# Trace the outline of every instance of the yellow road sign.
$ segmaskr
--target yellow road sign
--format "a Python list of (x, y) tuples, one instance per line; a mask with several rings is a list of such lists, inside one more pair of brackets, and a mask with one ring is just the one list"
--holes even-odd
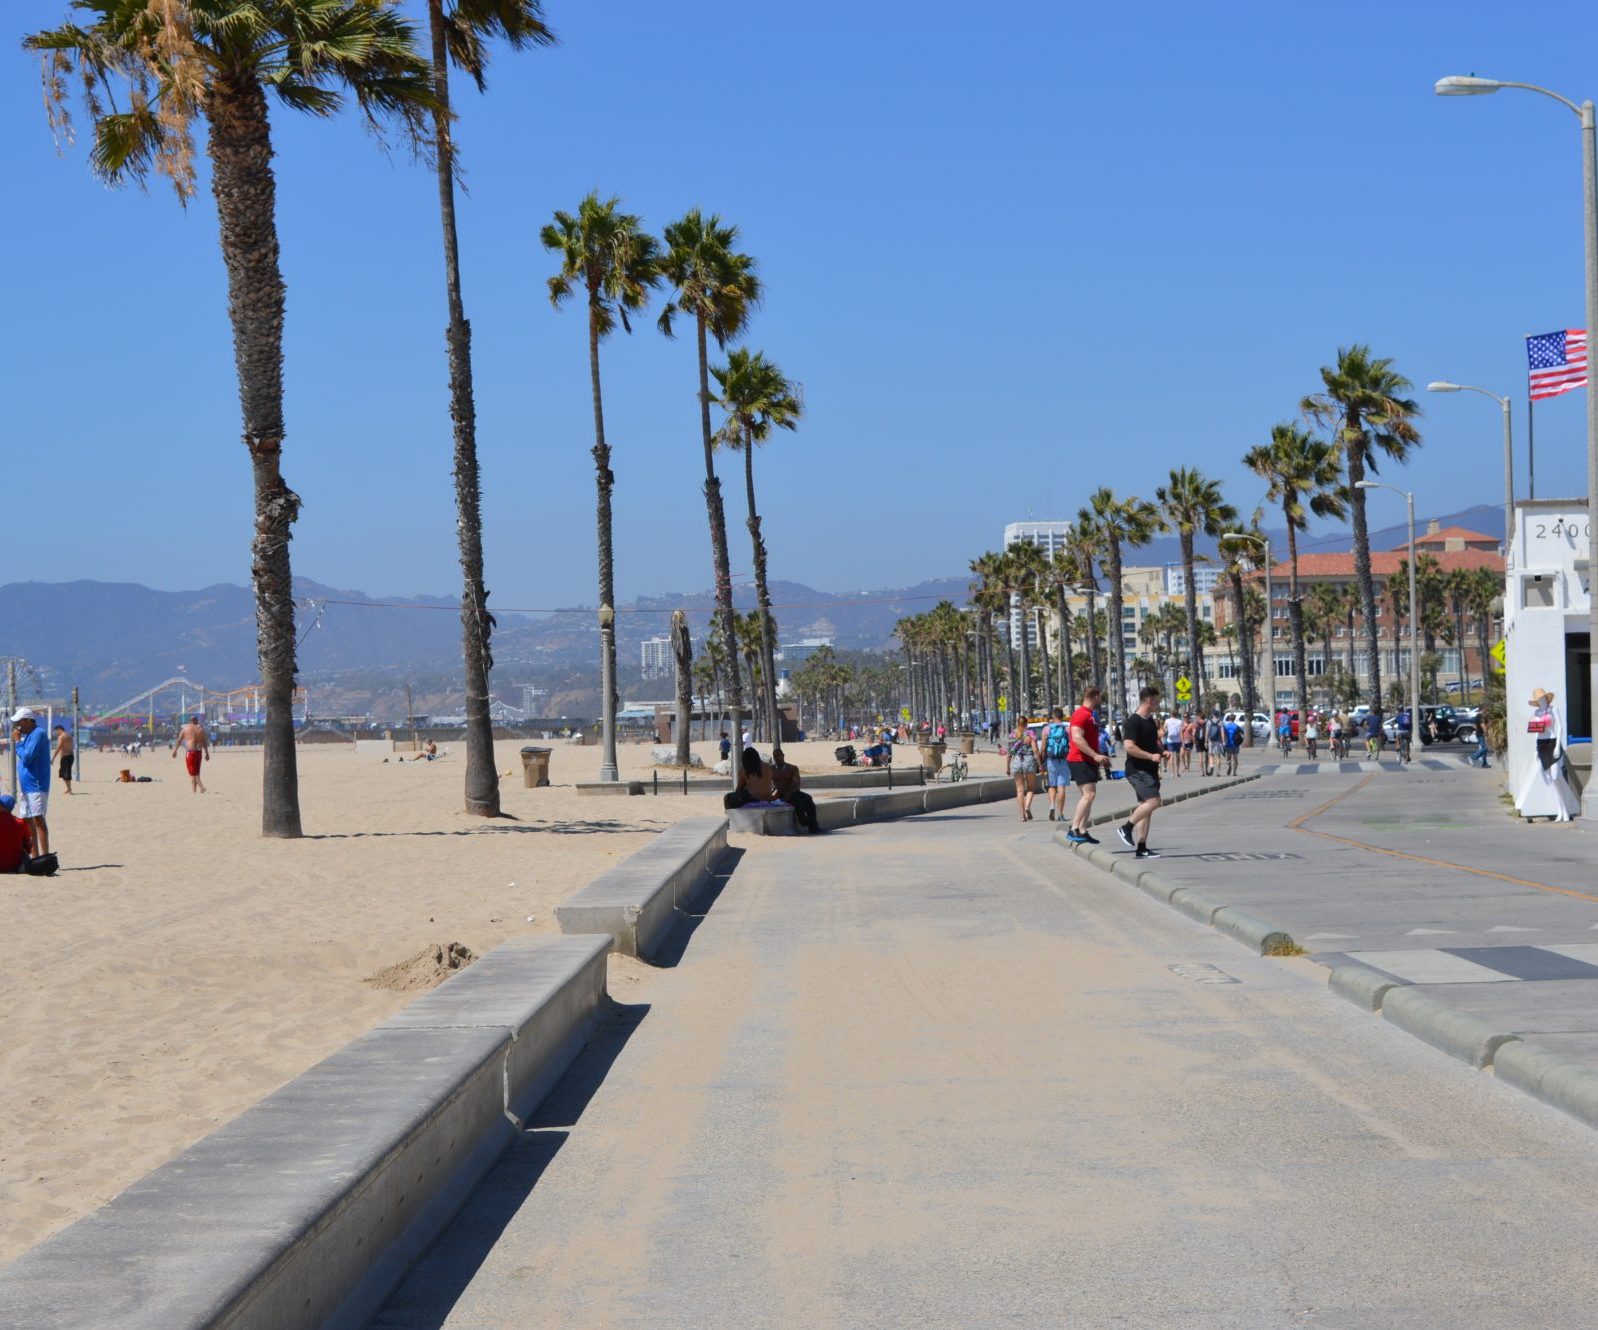
[(1501, 639), (1491, 648), (1490, 655), (1496, 663), (1496, 672), (1503, 673), (1506, 668), (1507, 644), (1505, 639)]
[(1001, 710), (1007, 710), (1007, 697), (1001, 695), (997, 700), (998, 708)]
[(1190, 679), (1184, 675), (1178, 677), (1175, 682), (1176, 689), (1179, 694), (1186, 694), (1191, 692), (1192, 685)]
[(911, 713), (909, 707), (902, 707), (900, 712), (902, 720), (909, 721), (911, 718)]

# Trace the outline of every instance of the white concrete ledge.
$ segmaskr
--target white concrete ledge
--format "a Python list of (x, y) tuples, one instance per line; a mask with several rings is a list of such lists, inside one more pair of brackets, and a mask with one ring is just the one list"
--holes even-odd
[(727, 848), (728, 819), (722, 816), (685, 819), (659, 833), (642, 849), (597, 877), (554, 911), (563, 933), (579, 934), (604, 933), (612, 937), (614, 949), (624, 954), (648, 958), (674, 924), (678, 905), (688, 900), (708, 881), (717, 859)]
[(508, 942), (374, 1030), (360, 1037), (84, 1218), (0, 1271), (0, 1325), (9, 1330), (340, 1330), (362, 1326), (454, 1213), (516, 1132), (506, 1110), (525, 1116), (556, 1082), (586, 1041), (604, 1001), (606, 938), (527, 937)]
[(797, 820), (795, 810), (789, 806), (777, 807), (745, 807), (728, 810), (729, 832), (765, 836), (789, 836), (797, 834)]

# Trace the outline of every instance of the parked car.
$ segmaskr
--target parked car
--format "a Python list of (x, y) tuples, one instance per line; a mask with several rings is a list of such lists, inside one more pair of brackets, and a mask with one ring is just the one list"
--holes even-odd
[[(1467, 742), (1475, 742), (1477, 723), (1475, 716), (1464, 718), (1462, 710), (1447, 704), (1423, 704), (1420, 709), (1422, 720), (1414, 736), (1423, 745), (1434, 743)], [(1409, 715), (1407, 706), (1384, 723), (1383, 730), (1388, 739), (1396, 742), (1399, 717)], [(1428, 738), (1428, 722), (1435, 734), (1435, 738)]]
[[(1271, 725), (1270, 718), (1265, 712), (1255, 711), (1253, 715), (1252, 724), (1253, 733), (1256, 741), (1269, 740), (1271, 736)], [(1223, 720), (1234, 721), (1241, 726), (1246, 724), (1247, 713), (1241, 710), (1234, 710), (1225, 712)]]

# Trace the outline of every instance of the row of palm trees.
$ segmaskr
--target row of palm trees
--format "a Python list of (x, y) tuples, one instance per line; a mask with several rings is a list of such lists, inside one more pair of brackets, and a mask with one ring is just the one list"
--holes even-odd
[[(1033, 679), (1029, 633), (1006, 634), (1006, 653), (1014, 659), (1006, 673), (1020, 702), (1009, 710), (1031, 711), (1042, 681), (1045, 699), (1076, 695), (1071, 633), (1083, 631), (1067, 610), (1066, 593), (1086, 594), (1088, 623), (1093, 623), (1100, 576), (1106, 581), (1110, 695), (1121, 700), (1131, 677), (1122, 630), (1124, 552), (1147, 545), (1162, 530), (1177, 534), (1184, 577), (1183, 633), (1169, 618), (1158, 618), (1146, 641), (1160, 648), (1152, 673), (1163, 673), (1178, 646), (1201, 700), (1209, 695), (1195, 577), (1197, 537), (1214, 538), (1232, 599), (1238, 639), (1250, 645), (1257, 630), (1269, 633), (1270, 608), (1247, 593), (1266, 547), (1258, 509), (1246, 527), (1216, 481), (1192, 467), (1178, 467), (1150, 500), (1101, 487), (1088, 498), (1052, 559), (1028, 541), (972, 560), (972, 606), (985, 616), (1008, 620), (1015, 606), (1024, 620), (1035, 606), (1057, 617), (1060, 633), (1059, 692), (1051, 686), (1047, 631), (1038, 635), (1042, 680)], [(1382, 697), (1376, 586), (1372, 571), (1364, 489), (1359, 486), (1385, 462), (1405, 463), (1420, 441), (1410, 382), (1363, 344), (1340, 349), (1335, 362), (1320, 370), (1321, 388), (1301, 399), (1298, 419), (1274, 425), (1268, 441), (1246, 451), (1243, 461), (1265, 484), (1265, 500), (1281, 511), (1288, 537), (1288, 614), (1299, 707), (1308, 710), (1310, 693), (1306, 643), (1311, 622), (1300, 588), (1298, 542), (1311, 517), (1351, 521), (1354, 553), (1353, 604), (1365, 631), (1365, 694), (1375, 701)], [(1428, 652), (1434, 655), (1436, 633), (1451, 633), (1463, 651), (1465, 609), (1475, 617), (1479, 640), (1499, 587), (1491, 572), (1482, 577), (1456, 579), (1444, 597), (1456, 610), (1451, 631), (1434, 610)], [(1253, 651), (1241, 654), (1245, 705), (1254, 708)], [(1093, 680), (1103, 683), (1097, 632), (1088, 632), (1088, 664)], [(1330, 623), (1330, 589), (1318, 590), (1314, 626)], [(1149, 662), (1139, 659), (1134, 673), (1149, 674)], [(1348, 616), (1351, 680), (1353, 619)]]
[[(461, 285), (455, 191), (460, 169), (450, 94), (451, 71), (461, 71), (483, 91), (490, 43), (501, 39), (514, 49), (554, 44), (539, 0), (424, 0), (428, 42), (389, 0), (71, 0), (72, 20), (24, 38), (41, 59), (47, 114), (59, 142), (72, 140), (75, 95), (92, 122), (91, 169), (111, 185), (163, 177), (185, 203), (197, 193), (195, 126), (203, 121), (228, 292), (245, 445), (255, 485), (251, 561), (265, 717), (262, 829), (265, 836), (301, 835), (292, 710), (296, 652), (290, 543), (301, 500), (284, 478), (283, 328), (286, 302), (278, 239), (269, 98), (291, 110), (326, 119), (352, 99), (374, 128), (396, 130), (430, 158), (437, 178), (445, 272), (447, 362), (462, 599), (466, 729), (465, 808), (470, 814), (498, 815), (499, 793), (489, 714), (492, 618), (485, 581), (470, 332)], [(724, 636), (734, 639), (725, 522), (713, 457), (718, 445), (743, 449), (762, 623), (766, 711), (775, 713), (772, 626), (750, 451), (775, 428), (794, 428), (801, 410), (798, 392), (762, 354), (734, 351), (715, 372), (708, 365), (707, 336), (723, 349), (741, 333), (762, 292), (753, 259), (737, 250), (737, 229), (695, 209), (666, 229), (661, 245), (613, 200), (593, 194), (573, 213), (557, 212), (540, 237), (561, 259), (549, 292), (556, 305), (580, 294), (586, 304), (594, 418), (606, 775), (614, 777), (615, 649), (610, 499), (614, 478), (603, 416), (598, 347), (619, 320), (625, 330), (658, 285), (671, 292), (659, 325), (669, 337), (676, 316), (692, 319), (697, 340), (699, 409), (719, 618)], [(729, 656), (732, 707), (743, 708), (736, 654)], [(718, 431), (711, 427), (712, 400), (720, 400), (727, 418)], [(723, 391), (712, 399), (711, 373)]]

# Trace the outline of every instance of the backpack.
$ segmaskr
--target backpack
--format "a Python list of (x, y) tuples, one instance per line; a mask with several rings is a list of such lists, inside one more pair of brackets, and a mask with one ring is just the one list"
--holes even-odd
[(1047, 758), (1060, 759), (1065, 757), (1069, 749), (1069, 731), (1064, 724), (1056, 722), (1049, 727), (1045, 750)]
[(1207, 742), (1213, 744), (1221, 742), (1222, 738), (1222, 728), (1220, 722), (1213, 718), (1208, 723), (1206, 734)]

